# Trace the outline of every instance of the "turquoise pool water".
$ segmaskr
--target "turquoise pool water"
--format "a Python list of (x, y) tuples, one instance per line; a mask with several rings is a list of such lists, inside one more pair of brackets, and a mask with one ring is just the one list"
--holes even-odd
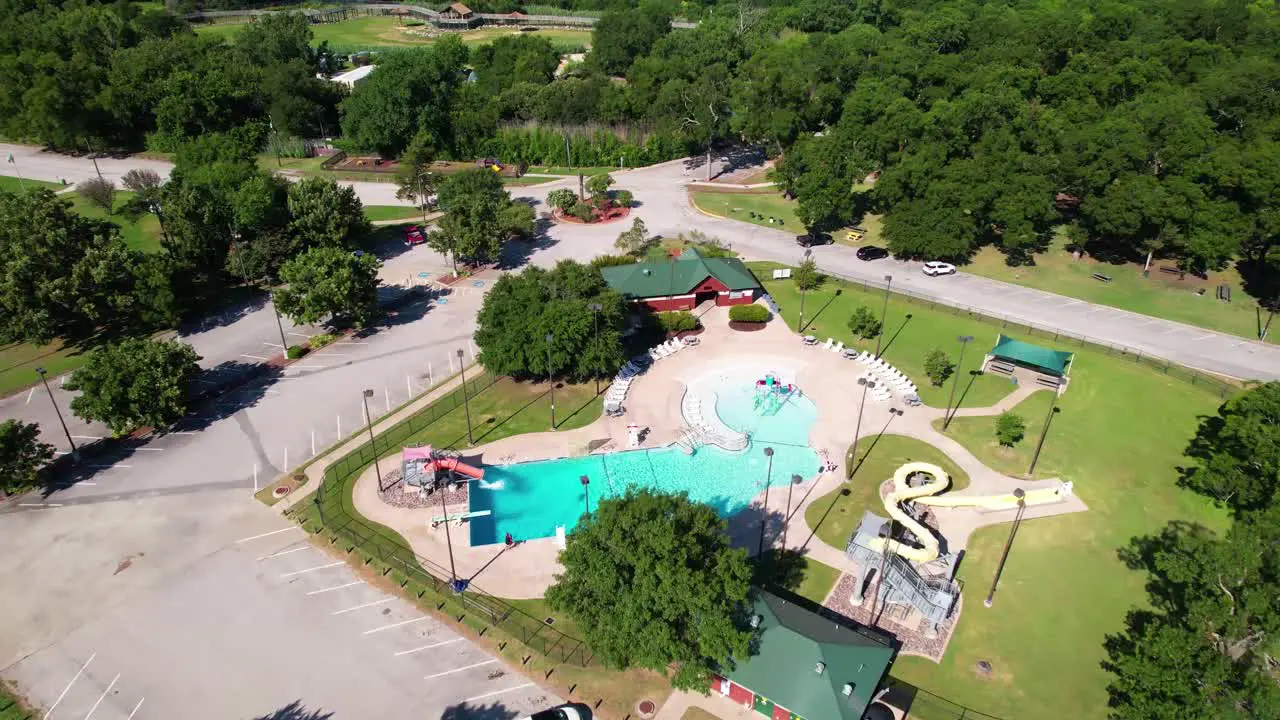
[(760, 416), (753, 409), (755, 376), (740, 373), (708, 378), (716, 395), (716, 412), (725, 424), (752, 437), (748, 449), (732, 453), (713, 447), (701, 447), (691, 457), (677, 447), (628, 451), (590, 456), (486, 467), (484, 480), (471, 486), (470, 511), (489, 510), (491, 515), (470, 521), (470, 537), (472, 546), (501, 543), (509, 532), (517, 541), (554, 536), (557, 526), (563, 525), (571, 532), (584, 510), (584, 491), (579, 478), (585, 474), (590, 480), (589, 497), (592, 509), (600, 499), (621, 495), (629, 486), (646, 487), (668, 492), (687, 492), (692, 500), (709, 504), (726, 517), (743, 510), (765, 486), (767, 463), (762, 448), (774, 448), (772, 476), (774, 485), (785, 484), (794, 474), (810, 480), (818, 471), (820, 458), (806, 443), (817, 412), (812, 402), (802, 396), (792, 396), (774, 416)]

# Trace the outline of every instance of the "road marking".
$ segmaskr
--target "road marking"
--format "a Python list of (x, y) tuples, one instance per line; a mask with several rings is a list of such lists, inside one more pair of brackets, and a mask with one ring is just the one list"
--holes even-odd
[(516, 686), (490, 692), (463, 700), (464, 703), (469, 703), (496, 695), (512, 692), (534, 686), (535, 683), (530, 682)]
[(145, 697), (140, 700), (128, 716), (127, 720), (132, 720), (132, 719), (142, 705), (145, 699)]
[(94, 486), (98, 485), (96, 481), (80, 481), (75, 483), (77, 485)]
[(166, 449), (162, 448), (147, 448), (141, 447), (139, 448), (134, 449), (138, 451), (157, 452), (162, 452)]
[(308, 338), (311, 337), (305, 334), (294, 332), (287, 332), (286, 335), (290, 335), (298, 337)]
[(368, 635), (418, 622), (428, 619), (427, 615), (390, 624), (374, 628), (363, 632), (362, 635)]
[(196, 433), (192, 431), (174, 431), (168, 434), (181, 435), (187, 435), (185, 436), (195, 435)]
[(309, 596), (325, 593), (345, 588), (364, 584), (363, 581), (356, 580), (352, 582), (308, 592), (306, 595)]
[(497, 663), (500, 662), (496, 659), (492, 659), (487, 661), (482, 662), (450, 670), (423, 677), (425, 679), (432, 679), (479, 667)]
[(345, 564), (341, 561), (331, 563), (291, 572), (281, 575), (280, 578), (286, 578), (338, 566)]
[(325, 352), (325, 357), (347, 357), (351, 354), (345, 353), (329, 352)]
[(96, 656), (95, 651), (86, 662), (81, 667), (64, 688), (64, 689), (41, 718), (46, 719), (51, 715), (53, 711), (65, 696), (72, 686), (78, 679), (82, 675), (84, 671)]
[(290, 526), (278, 530), (265, 533), (244, 538), (237, 540), (236, 544), (242, 543), (285, 532), (300, 530), (299, 526)]
[(96, 710), (118, 680), (121, 674), (117, 673), (113, 679), (84, 717), (84, 720), (88, 720)]
[(37, 387), (32, 386), (29, 392), (26, 400), (26, 404), (30, 403)]
[(265, 342), (262, 344), (275, 348), (284, 348), (284, 346), (279, 344), (267, 342)]
[(122, 464), (118, 463), (113, 465), (90, 465), (90, 467), (97, 469), (102, 469), (107, 470), (123, 468), (126, 469), (133, 467), (129, 464)]
[(239, 356), (266, 362), (267, 358), (262, 357), (254, 355), (242, 354)]
[(324, 369), (330, 367), (327, 365), (307, 364), (301, 363), (297, 363), (292, 366), (294, 367), (304, 369)]
[(339, 615), (358, 610), (379, 605), (394, 600), (394, 598), (386, 598), (341, 610), (332, 612), (331, 615)]
[(259, 562), (265, 560), (301, 551), (312, 549), (309, 545), (304, 545), (299, 547), (281, 551), (260, 557), (257, 559)]
[(21, 507), (48, 508), (62, 507), (64, 505), (57, 503), (49, 503), (45, 504), (35, 503), (19, 503), (18, 506)]
[[(412, 654), (424, 650), (431, 649), (451, 644), (462, 641), (465, 638), (457, 638), (452, 640), (440, 642), (403, 651), (396, 652), (393, 656), (400, 656)], [(405, 623), (397, 623), (396, 625), (388, 626), (386, 627), (395, 627)]]
[(75, 435), (70, 436), (75, 439), (92, 440), (102, 440), (104, 436), (91, 436)]

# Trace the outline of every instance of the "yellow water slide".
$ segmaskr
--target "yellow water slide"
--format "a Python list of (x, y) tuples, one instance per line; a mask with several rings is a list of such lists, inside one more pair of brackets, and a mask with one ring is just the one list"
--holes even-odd
[[(998, 495), (984, 496), (960, 496), (926, 497), (916, 498), (917, 503), (938, 507), (976, 507), (987, 511), (1012, 510), (1018, 507), (1018, 499), (1011, 493)], [(1026, 506), (1040, 505), (1061, 502), (1072, 493), (1072, 483), (1064, 482), (1049, 488), (1025, 491), (1023, 501)]]

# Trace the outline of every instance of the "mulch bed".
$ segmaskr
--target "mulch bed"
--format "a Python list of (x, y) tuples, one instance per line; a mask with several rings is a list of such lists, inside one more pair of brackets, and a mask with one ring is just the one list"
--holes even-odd
[(753, 322), (729, 321), (729, 327), (734, 330), (746, 332), (751, 332), (763, 330), (767, 324), (767, 322)]
[(828, 596), (825, 607), (843, 616), (868, 627), (875, 627), (894, 636), (902, 643), (901, 652), (920, 655), (940, 663), (960, 613), (960, 600), (948, 622), (939, 626), (937, 636), (933, 638), (927, 637), (925, 630), (931, 623), (922, 618), (916, 627), (906, 626), (889, 617), (889, 612), (882, 612), (882, 604), (878, 604), (876, 612), (878, 622), (874, 622), (871, 616), (872, 600), (878, 588), (878, 583), (874, 580), (870, 583), (863, 604), (857, 607), (852, 606), (850, 599), (856, 586), (857, 579), (855, 575), (844, 573), (834, 591)]
[(629, 216), (632, 208), (626, 207), (613, 207), (602, 213), (597, 212), (595, 218), (591, 221), (586, 223), (574, 216), (565, 214), (561, 211), (557, 209), (552, 211), (552, 217), (557, 221), (574, 224), (589, 224), (593, 225), (606, 224), (617, 221)]
[[(410, 509), (440, 509), (441, 499), (438, 492), (426, 495), (416, 492), (405, 492), (401, 467), (396, 467), (382, 473), (384, 489), (379, 489), (379, 497), (388, 504), (395, 507)], [(468, 483), (462, 483), (460, 486), (444, 491), (444, 503), (448, 506), (450, 514), (464, 511), (469, 505)]]

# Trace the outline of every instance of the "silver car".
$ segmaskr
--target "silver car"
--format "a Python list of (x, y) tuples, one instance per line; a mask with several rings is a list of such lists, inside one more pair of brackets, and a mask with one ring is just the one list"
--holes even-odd
[(922, 272), (928, 276), (937, 276), (957, 273), (957, 268), (953, 265), (948, 263), (936, 261), (925, 262), (922, 268)]

